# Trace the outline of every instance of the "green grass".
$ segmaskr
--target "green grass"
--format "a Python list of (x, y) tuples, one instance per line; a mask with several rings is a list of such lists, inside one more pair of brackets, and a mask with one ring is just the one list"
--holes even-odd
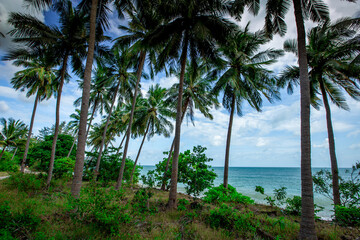
[[(7, 229), (17, 229), (16, 232), (7, 233), (18, 239), (165, 239), (296, 239), (299, 229), (299, 217), (284, 215), (279, 209), (257, 204), (250, 205), (242, 204), (220, 205), (201, 203), (197, 209), (191, 209), (192, 198), (183, 194), (178, 194), (179, 198), (187, 199), (189, 203), (184, 205), (186, 209), (180, 210), (166, 210), (166, 203), (169, 193), (154, 189), (149, 190), (152, 194), (149, 200), (134, 197), (139, 188), (126, 188), (120, 193), (115, 191), (110, 187), (104, 188), (85, 182), (81, 199), (77, 201), (73, 201), (70, 196), (70, 183), (63, 183), (59, 181), (48, 191), (41, 189), (27, 189), (20, 192), (16, 186), (7, 184), (13, 180), (9, 179), (0, 181), (0, 206), (8, 205), (15, 223), (15, 227)], [(360, 229), (343, 227), (322, 221), (316, 221), (317, 234), (319, 239), (356, 239), (360, 234)], [(231, 223), (225, 226), (221, 221), (216, 227), (211, 227), (209, 220), (215, 212)], [(39, 223), (34, 223), (35, 228), (29, 232), (25, 227), (31, 219), (38, 219)], [(26, 220), (17, 216), (23, 216), (24, 209), (30, 209), (33, 218)], [(0, 230), (0, 239), (6, 239), (4, 233)], [(0, 224), (5, 220), (0, 217)], [(141, 210), (139, 206), (147, 206)], [(136, 204), (137, 208), (132, 208)]]

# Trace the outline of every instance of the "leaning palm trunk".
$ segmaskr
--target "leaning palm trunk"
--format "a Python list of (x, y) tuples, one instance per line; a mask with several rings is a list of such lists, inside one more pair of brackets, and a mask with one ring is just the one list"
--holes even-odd
[(110, 119), (112, 113), (113, 107), (115, 103), (116, 99), (120, 86), (121, 81), (120, 79), (116, 88), (112, 103), (110, 108), (106, 122), (102, 136), (102, 140), (101, 142), (98, 156), (95, 170), (94, 171), (94, 177), (96, 178), (97, 175), (99, 175), (99, 171), (100, 163), (102, 155), (104, 145), (106, 137), (106, 134)]
[(150, 122), (147, 127), (146, 131), (142, 140), (138, 153), (136, 157), (136, 160), (135, 160), (133, 168), (131, 174), (130, 181), (131, 185), (133, 181), (133, 176), (135, 171), (138, 160), (139, 157), (143, 146), (145, 140), (150, 126)]
[[(161, 187), (161, 190), (165, 191), (165, 182), (167, 175), (167, 173), (169, 166), (170, 161), (172, 154), (174, 148), (175, 138), (174, 139), (171, 146), (168, 156), (166, 165), (165, 170), (163, 175), (163, 179)], [(181, 124), (182, 124), (185, 114), (186, 110), (190, 100), (188, 98), (183, 108), (181, 120)]]
[(117, 150), (116, 155), (118, 155), (120, 151), (126, 136), (126, 134), (125, 134)]
[(5, 145), (0, 155), (0, 161), (1, 159), (6, 148), (6, 147)]
[(78, 198), (80, 196), (80, 192), (82, 183), (82, 179), (84, 163), (84, 158), (86, 142), (86, 129), (88, 113), (89, 102), (90, 94), (90, 88), (92, 67), (93, 61), (96, 36), (96, 15), (98, 3), (98, 0), (92, 0), (90, 16), (90, 30), (89, 43), (86, 64), (84, 76), (82, 99), (81, 107), (80, 120), (78, 134), (78, 144), (76, 154), (76, 160), (72, 185), (71, 189), (71, 193), (74, 198)]
[(86, 138), (88, 135), (89, 131), (91, 127), (91, 126), (94, 116), (95, 111), (97, 106), (97, 101), (98, 103), (97, 99), (96, 99), (94, 104), (92, 113), (90, 119), (90, 120), (87, 131), (86, 132)]
[(69, 158), (74, 146), (76, 142), (76, 137), (75, 137), (78, 132), (77, 131), (74, 135), (74, 139), (71, 147), (68, 153), (67, 158)]
[(137, 72), (137, 80), (134, 92), (134, 94), (132, 102), (132, 107), (130, 115), (128, 127), (128, 131), (126, 133), (126, 138), (121, 165), (119, 172), (119, 175), (117, 180), (116, 189), (117, 190), (121, 188), (123, 176), (127, 154), (128, 147), (130, 138), (131, 128), (134, 114), (136, 101), (138, 90), (139, 85), (141, 78), (143, 68), (145, 60), (146, 54), (146, 52), (142, 51), (140, 53), (139, 66)]
[(18, 149), (18, 147), (16, 147), (16, 148), (13, 155), (11, 159), (12, 162), (14, 158)]
[(226, 147), (225, 157), (224, 172), (223, 186), (226, 188), (228, 188), (228, 178), (229, 164), (230, 146), (231, 137), (233, 121), (233, 117), (235, 108), (235, 95), (233, 95), (232, 99), (230, 116), (228, 129)]
[(28, 134), (23, 157), (21, 164), (21, 172), (24, 173), (25, 169), (25, 167), (28, 151), (31, 138), (31, 137), (35, 115), (39, 98), (39, 92), (38, 92), (35, 99), (33, 110), (31, 118), (31, 120)]
[(334, 135), (331, 118), (331, 112), (325, 89), (322, 80), (318, 82), (320, 82), (320, 87), (324, 104), (324, 105), (326, 112), (326, 116), (328, 135), (329, 144), (329, 148), (331, 164), (332, 175), (333, 191), (333, 196), (334, 206), (339, 205), (341, 205), (339, 189), (339, 177), (337, 161), (335, 149), (335, 144)]
[(46, 185), (47, 183), (47, 187), (49, 187), (51, 182), (54, 164), (57, 140), (59, 132), (60, 114), (60, 106), (62, 90), (64, 84), (66, 69), (67, 69), (68, 53), (65, 53), (64, 60), (61, 72), (61, 76), (60, 83), (57, 94), (56, 113), (56, 117), (55, 128), (52, 146), (51, 156), (49, 164), (48, 175)]
[(299, 238), (302, 239), (317, 239), (315, 227), (314, 212), (313, 188), (311, 166), (311, 150), (310, 127), (310, 83), (308, 75), (308, 68), (305, 37), (306, 35), (305, 31), (301, 0), (293, 0), (297, 30), (298, 54), (299, 61), (300, 79), (301, 110), (301, 189), (302, 205)]
[(176, 208), (177, 204), (177, 192), (178, 164), (180, 145), (181, 124), (182, 110), (182, 100), (184, 80), (187, 56), (188, 40), (186, 35), (185, 37), (185, 42), (182, 50), (181, 61), (181, 70), (179, 82), (179, 89), (177, 105), (176, 126), (175, 130), (174, 149), (171, 178), (170, 190), (168, 204), (168, 209), (172, 209)]

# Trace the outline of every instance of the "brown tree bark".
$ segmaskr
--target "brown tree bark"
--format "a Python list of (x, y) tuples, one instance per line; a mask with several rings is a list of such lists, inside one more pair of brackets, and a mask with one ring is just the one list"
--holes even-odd
[(82, 98), (80, 118), (79, 128), (78, 135), (78, 144), (76, 154), (76, 160), (72, 185), (71, 189), (71, 193), (74, 198), (78, 198), (80, 196), (80, 192), (82, 183), (83, 170), (84, 164), (84, 158), (86, 142), (86, 129), (88, 113), (90, 92), (91, 75), (93, 62), (95, 44), (96, 28), (96, 15), (98, 4), (98, 0), (92, 0), (90, 16), (90, 29), (89, 44), (86, 63), (84, 75), (83, 89)]
[(48, 188), (49, 187), (51, 182), (54, 164), (55, 159), (56, 147), (59, 132), (60, 114), (60, 107), (62, 90), (64, 83), (67, 66), (68, 58), (69, 57), (68, 53), (65, 53), (64, 57), (63, 64), (61, 71), (61, 75), (60, 82), (57, 93), (56, 112), (56, 118), (54, 134), (52, 146), (51, 156), (49, 164), (48, 175), (46, 184)]
[(94, 176), (96, 180), (96, 176), (99, 175), (99, 170), (102, 154), (104, 145), (106, 138), (106, 134), (110, 119), (112, 113), (113, 107), (115, 103), (116, 99), (120, 86), (120, 79), (116, 88), (113, 100), (110, 108), (106, 122), (103, 133), (98, 156), (96, 166), (94, 172)]
[(18, 149), (18, 147), (16, 147), (16, 148), (13, 155), (11, 159), (12, 162), (14, 158)]
[(136, 167), (138, 160), (139, 157), (142, 149), (142, 147), (146, 138), (150, 125), (150, 124), (149, 122), (143, 138), (141, 144), (139, 148), (138, 155), (137, 153), (136, 159), (134, 163), (134, 165), (131, 173), (130, 182), (132, 185), (133, 181), (133, 177)]
[(224, 173), (223, 185), (227, 190), (228, 186), (228, 177), (229, 165), (230, 147), (231, 137), (233, 121), (233, 117), (235, 108), (235, 95), (233, 95), (232, 99), (230, 116), (229, 121), (228, 131), (227, 135), (226, 148), (225, 156)]
[(131, 133), (131, 127), (132, 125), (135, 108), (136, 101), (138, 90), (139, 85), (141, 78), (143, 68), (145, 60), (146, 55), (146, 51), (141, 51), (140, 54), (139, 64), (137, 72), (137, 80), (134, 92), (134, 94), (132, 102), (132, 107), (131, 111), (130, 116), (126, 138), (123, 154), (121, 165), (117, 182), (115, 190), (116, 189), (117, 190), (121, 188), (123, 176), (127, 154), (128, 147)]
[(116, 153), (116, 155), (118, 155), (122, 146), (126, 136), (126, 132), (125, 135), (124, 135), (122, 140), (120, 144)]
[(38, 92), (35, 99), (33, 110), (31, 118), (31, 120), (28, 134), (23, 157), (21, 164), (21, 172), (24, 173), (25, 169), (25, 167), (28, 151), (31, 138), (32, 131), (33, 127), (34, 120), (38, 102), (39, 100), (39, 92)]
[(73, 135), (75, 135), (74, 138), (72, 145), (68, 153), (67, 158), (69, 158), (74, 146), (76, 141), (76, 137), (75, 137), (77, 133), (77, 132)]
[(306, 38), (302, 9), (301, 0), (293, 0), (294, 6), (294, 11), (297, 29), (298, 55), (300, 75), (301, 115), (301, 188), (302, 206), (299, 237), (301, 239), (317, 239), (315, 227), (314, 212), (313, 185), (311, 167), (311, 147), (310, 124), (310, 83), (308, 73), (308, 68), (305, 36)]
[(334, 135), (331, 118), (331, 112), (329, 104), (327, 97), (327, 95), (322, 79), (319, 82), (325, 109), (326, 111), (326, 117), (328, 134), (330, 159), (331, 163), (332, 178), (333, 188), (333, 197), (334, 205), (341, 205), (340, 195), (339, 188), (339, 175), (338, 170), (337, 159), (335, 149), (335, 144)]
[(94, 104), (93, 109), (90, 120), (86, 133), (86, 137), (87, 137), (90, 130), (91, 126), (94, 116), (94, 115), (97, 105), (98, 100), (96, 99)]
[[(174, 146), (175, 141), (175, 137), (174, 139), (171, 146), (168, 156), (166, 165), (165, 170), (163, 176), (163, 182), (162, 180), (161, 190), (165, 191), (166, 186), (165, 185), (165, 180), (167, 176), (166, 176), (169, 166), (170, 161)], [(188, 99), (187, 99), (184, 106), (182, 111), (181, 124), (182, 124), (186, 111), (188, 105), (190, 100)]]
[(182, 100), (184, 80), (184, 76), (186, 68), (187, 52), (188, 44), (187, 33), (185, 33), (184, 45), (183, 47), (180, 62), (181, 60), (181, 69), (179, 83), (179, 89), (177, 105), (176, 125), (175, 129), (174, 150), (172, 165), (172, 169), (170, 189), (169, 195), (168, 206), (169, 209), (175, 209), (177, 206), (177, 194), (178, 162), (180, 146), (181, 123), (182, 111)]

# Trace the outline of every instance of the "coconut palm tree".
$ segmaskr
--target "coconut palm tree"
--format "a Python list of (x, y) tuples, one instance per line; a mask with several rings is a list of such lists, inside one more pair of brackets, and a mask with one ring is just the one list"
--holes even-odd
[[(315, 223), (314, 216), (314, 205), (311, 166), (311, 151), (310, 128), (310, 87), (308, 73), (308, 68), (306, 48), (306, 34), (304, 24), (304, 20), (310, 19), (313, 21), (317, 22), (325, 20), (329, 18), (329, 13), (328, 8), (322, 0), (293, 0), (294, 12), (297, 32), (298, 52), (299, 52), (298, 59), (300, 74), (300, 83), (301, 123), (301, 161), (302, 211), (301, 216), (299, 238), (302, 239), (316, 239)], [(286, 31), (286, 24), (284, 20), (291, 3), (291, 0), (268, 0), (266, 5), (265, 28), (269, 34), (278, 33), (283, 36)]]
[(231, 35), (233, 30), (236, 29), (236, 25), (227, 20), (224, 15), (228, 12), (228, 2), (215, 0), (206, 1), (198, 0), (176, 0), (172, 1), (159, 1), (158, 10), (164, 17), (168, 23), (158, 26), (146, 39), (150, 45), (160, 45), (164, 46), (164, 50), (159, 54), (158, 61), (161, 67), (164, 63), (171, 59), (174, 64), (177, 60), (181, 70), (179, 82), (177, 109), (175, 132), (174, 152), (172, 166), (171, 185), (168, 206), (170, 208), (175, 208), (177, 203), (177, 187), (178, 161), (180, 146), (181, 118), (182, 114), (182, 97), (183, 93), (184, 77), (186, 70), (186, 62), (189, 55), (194, 65), (197, 58), (202, 57), (209, 60), (213, 60), (217, 59), (216, 48), (216, 43), (223, 42), (227, 36)]
[(228, 186), (228, 175), (231, 137), (233, 118), (235, 110), (239, 116), (243, 115), (241, 109), (244, 102), (248, 102), (250, 106), (259, 111), (262, 103), (261, 93), (271, 102), (274, 99), (279, 99), (278, 93), (275, 87), (276, 82), (271, 76), (271, 72), (264, 67), (275, 62), (275, 59), (284, 54), (281, 50), (268, 49), (263, 51), (259, 51), (260, 47), (270, 40), (265, 36), (265, 32), (261, 31), (255, 33), (251, 33), (246, 29), (237, 33), (234, 37), (229, 39), (222, 49), (224, 57), (224, 64), (214, 71), (215, 75), (219, 74), (219, 78), (214, 87), (213, 91), (217, 96), (221, 91), (223, 94), (222, 103), (224, 108), (228, 109), (230, 114), (226, 145), (224, 173), (224, 180), (223, 184), (226, 189)]
[[(359, 75), (352, 71), (353, 66), (352, 61), (359, 53), (360, 45), (360, 41), (353, 41), (352, 37), (354, 36), (359, 28), (358, 19), (352, 19), (347, 18), (339, 20), (332, 24), (330, 21), (323, 22), (316, 27), (312, 28), (308, 35), (307, 55), (309, 66), (309, 73), (311, 85), (311, 103), (318, 110), (320, 98), (317, 96), (321, 93), (323, 105), (325, 109), (329, 143), (329, 149), (333, 181), (332, 185), (334, 206), (341, 205), (339, 189), (339, 181), (337, 161), (335, 149), (335, 141), (331, 118), (331, 111), (328, 98), (337, 106), (345, 110), (350, 110), (342, 91), (343, 90), (356, 100), (360, 100), (360, 90), (357, 84), (354, 80), (355, 78), (359, 79)], [(280, 81), (281, 86), (288, 85), (288, 92), (292, 93), (293, 87), (299, 84), (299, 70), (295, 65), (287, 68), (282, 73)], [(296, 40), (287, 40), (284, 44), (284, 49), (297, 55), (297, 44)]]
[(63, 86), (66, 78), (68, 66), (69, 62), (71, 64), (74, 72), (80, 75), (83, 71), (82, 60), (85, 55), (86, 51), (87, 31), (86, 27), (87, 19), (85, 14), (73, 8), (71, 1), (59, 1), (53, 5), (53, 9), (59, 14), (60, 20), (59, 18), (60, 26), (58, 27), (48, 26), (37, 19), (29, 15), (16, 13), (12, 13), (9, 21), (15, 28), (9, 33), (15, 37), (15, 41), (25, 43), (27, 46), (32, 47), (45, 43), (53, 50), (55, 55), (59, 57), (61, 63), (58, 86), (56, 93), (57, 100), (56, 105), (56, 116), (55, 129), (49, 166), (47, 182), (47, 186), (49, 186), (51, 180), (55, 157), (57, 138), (59, 133), (60, 115), (60, 105)]
[(168, 138), (173, 130), (173, 124), (167, 119), (170, 117), (174, 117), (174, 113), (167, 103), (166, 105), (165, 99), (167, 92), (166, 88), (161, 88), (159, 84), (154, 85), (150, 86), (147, 94), (147, 98), (143, 99), (135, 111), (136, 119), (137, 119), (134, 123), (134, 125), (141, 129), (143, 136), (135, 161), (133, 169), (131, 174), (130, 183), (132, 183), (134, 173), (136, 166), (138, 160), (146, 137), (148, 137), (148, 140), (156, 134), (159, 135), (163, 135)]
[(130, 72), (134, 65), (134, 54), (131, 49), (124, 46), (120, 47), (115, 46), (112, 50), (111, 53), (102, 58), (98, 62), (99, 65), (103, 65), (103, 69), (105, 69), (108, 75), (108, 78), (103, 80), (112, 82), (114, 85), (112, 88), (112, 101), (107, 118), (105, 124), (102, 141), (99, 148), (99, 152), (96, 167), (94, 171), (96, 176), (99, 172), (100, 162), (104, 144), (105, 138), (111, 115), (114, 105), (117, 100), (121, 104), (124, 99), (133, 98), (131, 90), (139, 86), (135, 84), (135, 78), (134, 73)]
[[(219, 104), (216, 96), (211, 93), (212, 86), (211, 84), (216, 79), (208, 73), (211, 68), (210, 64), (198, 62), (195, 66), (191, 66), (190, 62), (187, 63), (187, 70), (184, 77), (183, 94), (183, 107), (182, 111), (181, 124), (185, 116), (194, 124), (194, 112), (196, 108), (206, 117), (212, 120), (214, 118), (210, 112), (212, 107), (218, 108)], [(166, 102), (175, 109), (178, 96), (178, 90), (179, 84), (174, 84), (169, 90)], [(161, 189), (165, 190), (166, 185), (167, 173), (174, 146), (174, 139), (168, 154), (168, 158), (165, 169)], [(174, 76), (180, 77), (180, 68)]]
[(41, 49), (34, 49), (30, 54), (28, 50), (22, 49), (10, 52), (5, 58), (7, 60), (16, 60), (12, 63), (16, 66), (22, 66), (26, 69), (17, 72), (11, 81), (14, 89), (22, 91), (28, 90), (26, 96), (36, 95), (34, 103), (27, 140), (25, 146), (23, 158), (21, 164), (21, 172), (24, 172), (26, 160), (30, 142), (38, 102), (42, 101), (51, 97), (54, 90), (54, 82), (56, 78), (57, 72), (55, 68), (57, 64), (53, 55), (49, 51), (39, 48)]
[(15, 121), (12, 117), (7, 120), (4, 118), (0, 118), (0, 123), (2, 127), (2, 128), (0, 132), (0, 145), (4, 147), (0, 154), (0, 161), (2, 157), (5, 150), (8, 146), (15, 146), (16, 148), (16, 142), (20, 139), (24, 137), (28, 131), (26, 124), (25, 124), (20, 120)]

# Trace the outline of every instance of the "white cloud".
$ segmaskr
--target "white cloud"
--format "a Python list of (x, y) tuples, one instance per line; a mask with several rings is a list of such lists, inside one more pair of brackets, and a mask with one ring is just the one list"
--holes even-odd
[(35, 98), (34, 96), (27, 98), (25, 93), (20, 91), (16, 91), (15, 89), (8, 87), (0, 86), (0, 96), (3, 97), (13, 99), (17, 99), (23, 102), (33, 102)]
[(349, 145), (351, 146), (348, 148), (353, 149), (360, 149), (360, 143), (358, 143), (356, 144)]
[(9, 109), (9, 107), (5, 101), (0, 101), (0, 112), (3, 113), (8, 111)]
[(322, 143), (318, 144), (313, 144), (313, 147), (316, 148), (328, 148), (329, 147), (328, 143), (329, 145), (328, 140), (328, 138), (326, 138)]

